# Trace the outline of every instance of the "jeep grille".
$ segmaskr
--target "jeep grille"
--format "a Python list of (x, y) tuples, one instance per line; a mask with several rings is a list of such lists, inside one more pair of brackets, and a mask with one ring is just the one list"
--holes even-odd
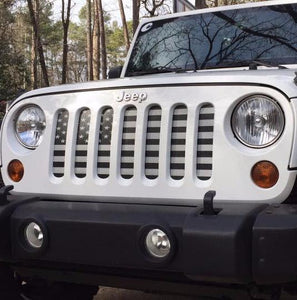
[[(187, 135), (188, 108), (184, 105), (179, 104), (173, 108), (171, 119), (167, 132), (170, 136), (169, 166), (171, 178), (175, 180), (182, 180), (185, 174), (185, 162)], [(203, 104), (199, 110), (199, 118), (197, 124), (197, 142), (196, 175), (199, 180), (207, 180), (211, 178), (212, 174), (212, 162), (214, 119), (214, 107), (210, 104)], [(159, 174), (159, 158), (160, 144), (165, 137), (161, 136), (162, 118), (162, 108), (158, 105), (152, 105), (147, 111), (145, 144), (143, 145), (145, 153), (144, 157), (143, 168), (145, 177), (152, 180), (158, 178)], [(120, 140), (120, 176), (124, 179), (131, 179), (134, 175), (134, 164), (135, 146), (137, 122), (137, 109), (133, 106), (129, 106), (124, 109), (121, 128), (118, 132), (121, 134)], [(107, 106), (101, 109), (96, 133), (98, 136), (97, 149), (95, 149), (97, 156), (97, 176), (103, 179), (108, 177), (110, 173), (111, 140), (114, 126), (114, 113), (113, 108)], [(84, 108), (80, 112), (76, 124), (76, 140), (74, 144), (74, 154), (73, 167), (75, 176), (82, 178), (86, 176), (88, 167), (87, 164), (91, 113), (90, 109)], [(65, 152), (69, 119), (69, 114), (66, 108), (58, 111), (57, 115), (53, 156), (53, 175), (56, 177), (63, 177), (65, 165)]]

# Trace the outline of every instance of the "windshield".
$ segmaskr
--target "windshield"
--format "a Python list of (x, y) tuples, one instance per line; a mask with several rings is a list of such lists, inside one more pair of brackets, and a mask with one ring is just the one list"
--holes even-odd
[(297, 4), (284, 5), (239, 9), (210, 13), (199, 14), (167, 19), (144, 24), (140, 30), (127, 68), (126, 76), (179, 70), (194, 70), (216, 68), (225, 68), (245, 66), (254, 61), (260, 61), (268, 65), (297, 64)]

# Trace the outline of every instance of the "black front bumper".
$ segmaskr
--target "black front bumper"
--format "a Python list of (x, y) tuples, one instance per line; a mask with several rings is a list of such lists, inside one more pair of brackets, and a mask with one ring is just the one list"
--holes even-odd
[[(37, 268), (45, 270), (74, 271), (89, 273), (101, 273), (132, 277), (155, 278), (166, 280), (181, 278), (185, 280), (223, 284), (227, 283), (244, 284), (254, 283), (259, 284), (277, 284), (295, 282), (297, 278), (297, 207), (293, 205), (277, 205), (273, 206), (254, 204), (218, 204), (218, 213), (214, 215), (206, 215), (202, 207), (101, 203), (49, 201), (36, 198), (29, 199), (9, 196), (7, 202), (0, 207), (0, 259), (15, 267)], [(149, 230), (157, 227), (168, 233), (172, 243), (172, 254), (165, 260), (152, 259), (147, 253), (143, 244), (144, 238)], [(24, 227), (33, 220), (43, 228), (45, 241), (44, 246), (38, 250), (29, 247), (24, 238)]]

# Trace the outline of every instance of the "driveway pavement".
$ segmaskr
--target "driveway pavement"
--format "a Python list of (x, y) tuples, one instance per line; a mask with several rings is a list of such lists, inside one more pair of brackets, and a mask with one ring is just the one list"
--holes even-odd
[(112, 288), (106, 287), (101, 287), (96, 297), (94, 297), (94, 300), (193, 300), (197, 300), (197, 297), (189, 297), (177, 295), (154, 294), (153, 294), (140, 291)]

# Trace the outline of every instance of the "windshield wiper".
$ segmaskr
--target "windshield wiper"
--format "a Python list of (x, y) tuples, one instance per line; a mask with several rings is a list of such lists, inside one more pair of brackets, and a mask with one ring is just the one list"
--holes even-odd
[(136, 71), (128, 72), (127, 76), (135, 76), (146, 75), (153, 74), (164, 73), (177, 72), (188, 71), (181, 68), (157, 67), (153, 67), (155, 68), (151, 68), (144, 70), (140, 71)]
[(254, 60), (249, 62), (249, 70), (257, 70), (257, 67), (260, 66), (264, 66), (270, 68), (289, 69), (288, 68), (282, 65), (278, 65), (278, 64), (275, 65), (264, 62), (260, 60)]

